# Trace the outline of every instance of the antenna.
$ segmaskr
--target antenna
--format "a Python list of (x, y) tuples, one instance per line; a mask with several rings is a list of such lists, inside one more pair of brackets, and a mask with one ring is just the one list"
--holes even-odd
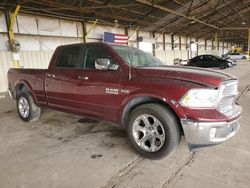
[(129, 50), (128, 57), (129, 61), (128, 64), (129, 66), (128, 79), (131, 80), (132, 76), (131, 68), (132, 64), (131, 60), (132, 58), (132, 53), (130, 49), (127, 50)]

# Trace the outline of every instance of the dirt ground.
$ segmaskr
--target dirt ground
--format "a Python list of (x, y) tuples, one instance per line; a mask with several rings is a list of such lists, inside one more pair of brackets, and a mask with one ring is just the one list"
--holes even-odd
[(105, 188), (116, 187), (137, 188), (142, 187), (148, 188), (169, 187), (180, 188), (178, 187), (206, 188), (215, 187), (226, 188), (230, 187), (234, 188), (249, 187), (250, 183), (250, 128), (249, 124), (250, 120), (250, 94), (249, 90), (250, 78), (250, 61), (239, 62), (236, 67), (226, 69), (224, 72), (230, 73), (239, 77), (241, 94), (238, 101), (243, 107), (243, 115), (240, 121), (241, 125), (241, 129), (232, 139), (221, 145), (205, 148), (195, 152), (189, 152), (184, 137), (181, 141), (180, 145), (167, 157), (161, 160), (155, 161), (144, 159), (135, 152), (128, 143), (125, 132), (116, 128), (108, 123), (95, 121), (85, 117), (81, 117), (45, 109), (40, 120), (33, 123), (24, 123), (19, 118), (16, 109), (15, 102), (8, 98), (0, 99), (0, 188), (36, 188), (40, 187), (65, 188), (88, 188), (101, 187)]

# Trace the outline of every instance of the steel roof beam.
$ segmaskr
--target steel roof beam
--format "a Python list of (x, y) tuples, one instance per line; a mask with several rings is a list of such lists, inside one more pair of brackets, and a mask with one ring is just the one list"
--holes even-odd
[(232, 6), (230, 3), (225, 0), (222, 0), (237, 14), (241, 19), (247, 20), (246, 19), (245, 17), (244, 17), (233, 7)]
[(173, 14), (183, 17), (189, 20), (195, 21), (197, 22), (205, 25), (215, 29), (218, 29), (218, 27), (211, 24), (209, 24), (205, 22), (195, 18), (189, 17), (191, 16), (186, 16), (186, 15), (182, 13), (168, 8), (160, 5), (154, 4), (145, 0), (135, 0), (135, 1), (149, 6), (154, 7), (160, 10)]

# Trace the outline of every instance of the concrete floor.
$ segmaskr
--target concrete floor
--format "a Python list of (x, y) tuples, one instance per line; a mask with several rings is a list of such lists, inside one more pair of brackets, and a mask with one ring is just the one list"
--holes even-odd
[(124, 132), (104, 122), (97, 122), (90, 119), (45, 109), (40, 120), (33, 123), (25, 123), (20, 120), (16, 111), (15, 102), (9, 99), (0, 99), (0, 188), (28, 188), (41, 187), (76, 188), (85, 187), (89, 188), (100, 187), (106, 188), (113, 187), (145, 187), (149, 188), (158, 187), (200, 187), (204, 188), (217, 187), (227, 187), (237, 188), (250, 186), (250, 128), (249, 124), (250, 102), (250, 93), (246, 89), (250, 82), (250, 62), (239, 62), (237, 66), (224, 71), (235, 75), (240, 78), (240, 91), (243, 93), (238, 101), (243, 107), (244, 111), (241, 121), (241, 128), (237, 135), (225, 143), (221, 145), (203, 149), (193, 153), (189, 152), (184, 139), (171, 155), (159, 161), (154, 161), (143, 158), (136, 154), (128, 143)]

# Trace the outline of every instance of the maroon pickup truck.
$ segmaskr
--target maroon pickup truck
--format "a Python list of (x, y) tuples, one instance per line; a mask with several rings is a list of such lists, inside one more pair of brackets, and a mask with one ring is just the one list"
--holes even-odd
[(57, 48), (50, 62), (48, 69), (10, 69), (8, 73), (9, 93), (17, 102), (17, 109), (21, 119), (25, 121), (34, 121), (39, 119), (42, 107), (52, 108), (60, 111), (89, 116), (98, 119), (115, 123), (127, 130), (129, 140), (136, 150), (145, 157), (156, 159), (168, 155), (179, 142), (181, 135), (184, 135), (190, 149), (208, 146), (222, 143), (234, 135), (239, 128), (239, 120), (242, 109), (236, 102), (238, 91), (238, 79), (230, 75), (214, 71), (194, 68), (167, 66), (149, 54), (133, 47), (100, 43), (88, 43), (61, 46)]

